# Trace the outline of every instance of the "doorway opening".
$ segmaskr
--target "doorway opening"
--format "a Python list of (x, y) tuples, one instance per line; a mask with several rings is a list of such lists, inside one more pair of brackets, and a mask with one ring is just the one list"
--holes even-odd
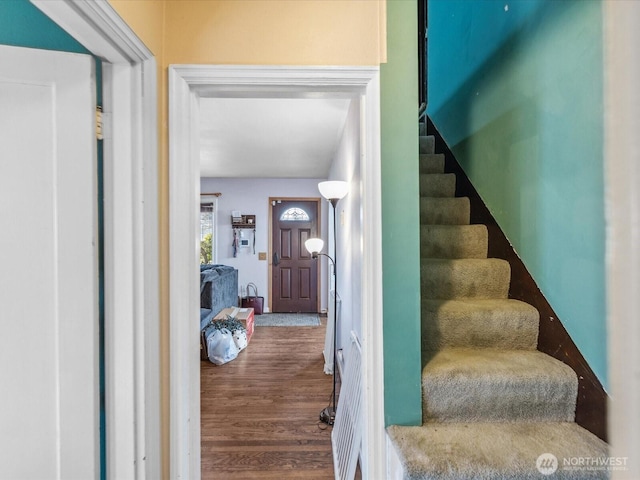
[(189, 478), (200, 476), (200, 356), (192, 354), (199, 349), (199, 332), (197, 322), (185, 322), (184, 318), (199, 318), (199, 291), (197, 225), (199, 162), (198, 140), (194, 130), (198, 124), (198, 99), (207, 96), (254, 98), (302, 97), (358, 98), (358, 106), (360, 154), (358, 158), (358, 214), (354, 217), (362, 227), (361, 235), (351, 252), (361, 260), (361, 266), (354, 274), (354, 281), (362, 288), (360, 317), (368, 319), (362, 325), (363, 364), (363, 389), (369, 393), (364, 400), (363, 468), (374, 477), (384, 470), (386, 459), (383, 399), (381, 234), (378, 228), (381, 216), (380, 167), (379, 69), (368, 67), (297, 67), (184, 65), (169, 67), (169, 142), (170, 286), (170, 351), (171, 400), (170, 413), (172, 471), (176, 474)]

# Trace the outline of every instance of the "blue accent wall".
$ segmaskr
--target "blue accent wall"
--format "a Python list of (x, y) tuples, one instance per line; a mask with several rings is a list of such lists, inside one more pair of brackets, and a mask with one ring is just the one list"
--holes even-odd
[(603, 131), (603, 50), (602, 5), (600, 0), (429, 0), (428, 59), (428, 112), (494, 216), (522, 259), (592, 369), (606, 388), (607, 380)]
[(0, 0), (0, 44), (44, 49), (78, 53), (91, 53), (27, 0)]
[[(92, 54), (89, 51), (27, 0), (0, 0), (0, 44), (84, 54)], [(100, 353), (100, 432), (101, 478), (106, 478), (106, 446), (105, 423), (104, 382), (104, 265), (103, 242), (103, 186), (102, 175), (103, 153), (102, 142), (98, 140), (98, 213), (100, 246), (99, 247), (99, 271)], [(98, 105), (102, 105), (101, 60), (94, 56), (97, 93), (96, 97)]]

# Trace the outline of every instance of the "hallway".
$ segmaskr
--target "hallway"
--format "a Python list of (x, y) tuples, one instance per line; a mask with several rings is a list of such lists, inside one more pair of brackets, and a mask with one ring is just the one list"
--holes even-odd
[(320, 327), (257, 327), (249, 345), (234, 361), (222, 366), (216, 366), (208, 362), (201, 362), (201, 423), (202, 479), (330, 479), (334, 478), (330, 436), (331, 428), (317, 421), (319, 413), (330, 401), (332, 378), (323, 373), (324, 360), (322, 353), (325, 330), (324, 325)]

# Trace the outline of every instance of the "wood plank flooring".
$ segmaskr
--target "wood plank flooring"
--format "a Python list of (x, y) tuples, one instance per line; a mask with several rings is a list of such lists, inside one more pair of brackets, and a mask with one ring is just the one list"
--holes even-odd
[(333, 377), (323, 374), (323, 351), (325, 327), (257, 327), (249, 345), (235, 360), (222, 366), (216, 366), (207, 361), (201, 362), (201, 423), (202, 479), (314, 479), (321, 480), (334, 478), (330, 436), (332, 428), (318, 421), (319, 412), (330, 403)]

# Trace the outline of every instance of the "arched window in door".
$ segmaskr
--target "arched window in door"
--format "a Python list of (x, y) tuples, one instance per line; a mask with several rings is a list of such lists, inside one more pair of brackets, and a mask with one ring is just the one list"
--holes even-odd
[(306, 211), (300, 208), (296, 207), (292, 207), (283, 212), (280, 218), (281, 221), (309, 221), (310, 218)]

